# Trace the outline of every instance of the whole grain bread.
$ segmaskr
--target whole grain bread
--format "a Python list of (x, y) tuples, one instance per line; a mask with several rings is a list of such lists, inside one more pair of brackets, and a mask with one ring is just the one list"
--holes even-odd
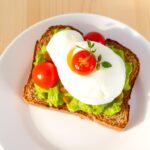
[[(106, 42), (106, 44), (111, 45), (116, 48), (120, 49), (124, 52), (125, 56), (125, 60), (128, 61), (132, 62), (133, 66), (133, 70), (130, 76), (130, 81), (131, 89), (128, 91), (123, 91), (124, 93), (123, 102), (122, 107), (120, 112), (112, 116), (107, 116), (102, 114), (98, 115), (95, 115), (87, 113), (82, 111), (74, 112), (69, 112), (69, 111), (66, 106), (67, 105), (63, 105), (58, 107), (49, 106), (48, 103), (42, 100), (41, 100), (36, 96), (34, 87), (34, 83), (31, 77), (31, 72), (29, 78), (26, 85), (25, 86), (23, 91), (23, 95), (24, 101), (30, 104), (36, 105), (42, 107), (55, 110), (69, 113), (77, 115), (81, 117), (81, 118), (85, 118), (96, 122), (107, 126), (116, 129), (124, 129), (127, 124), (129, 120), (129, 113), (130, 107), (128, 103), (134, 83), (136, 79), (139, 72), (140, 66), (140, 65), (139, 61), (137, 57), (132, 51), (127, 48), (123, 46), (119, 43), (113, 40), (109, 39), (107, 39)], [(33, 58), (33, 62), (35, 59), (35, 55), (40, 51), (43, 44), (46, 45), (47, 45), (54, 33), (55, 29), (63, 29), (67, 27), (71, 27), (70, 28), (79, 32), (82, 34), (80, 31), (70, 26), (66, 26), (61, 25), (57, 26), (53, 26), (48, 29), (42, 36), (40, 40), (36, 42), (34, 54)], [(33, 66), (32, 64), (32, 68), (33, 70)]]

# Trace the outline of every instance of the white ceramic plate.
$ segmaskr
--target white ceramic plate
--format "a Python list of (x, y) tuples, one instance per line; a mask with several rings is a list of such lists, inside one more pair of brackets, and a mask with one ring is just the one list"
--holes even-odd
[[(97, 15), (89, 14), (69, 14), (55, 17), (40, 22), (26, 30), (15, 39), (6, 49), (0, 59), (0, 150), (25, 150), (29, 149), (36, 150), (51, 150), (49, 149), (58, 150), (108, 150), (128, 150), (132, 149), (141, 150), (141, 149), (148, 150), (150, 149), (150, 104), (149, 100), (150, 84), (150, 45), (148, 41), (133, 29), (119, 22), (112, 19)], [(78, 118), (78, 117), (67, 114), (46, 110), (37, 107), (26, 105), (22, 99), (22, 89), (28, 77), (31, 67), (32, 57), (36, 40), (38, 40), (42, 34), (50, 25), (60, 25), (58, 24), (71, 25), (82, 31), (84, 33), (91, 31), (99, 31), (107, 38), (111, 38), (121, 43), (136, 53), (140, 60), (141, 66), (140, 73), (133, 90), (131, 97), (130, 104), (131, 104), (130, 119), (129, 123), (125, 131), (118, 132), (92, 122)]]

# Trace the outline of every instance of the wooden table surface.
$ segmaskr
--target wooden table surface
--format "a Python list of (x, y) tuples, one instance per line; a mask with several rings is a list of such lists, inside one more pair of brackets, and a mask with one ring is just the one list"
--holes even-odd
[(0, 53), (2, 53), (7, 45), (12, 41), (14, 37), (15, 37), (25, 29), (35, 23), (46, 18), (48, 18), (57, 15), (66, 13), (79, 12), (83, 12), (94, 13), (110, 17), (118, 20), (122, 22), (127, 24), (135, 29), (139, 32), (149, 40), (150, 40), (150, 0), (0, 0)]

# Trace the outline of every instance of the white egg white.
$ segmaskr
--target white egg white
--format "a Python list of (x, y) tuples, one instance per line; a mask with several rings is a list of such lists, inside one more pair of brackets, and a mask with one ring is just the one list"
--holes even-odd
[(109, 48), (101, 44), (96, 42), (91, 42), (95, 44), (94, 45), (93, 49), (97, 48), (94, 54), (97, 58), (101, 53), (102, 59), (101, 61), (107, 61), (111, 63), (112, 67), (108, 68), (105, 68), (101, 65), (99, 70), (96, 70), (91, 73), (87, 75), (82, 75), (78, 74), (71, 69), (68, 64), (67, 59), (68, 54), (72, 48), (75, 48), (74, 54), (81, 50), (81, 49), (76, 47), (76, 44), (77, 45), (86, 49), (88, 49), (88, 45), (86, 41), (84, 41), (82, 35), (76, 31), (72, 30), (63, 30), (54, 35), (48, 44), (47, 49), (51, 57), (57, 68), (60, 79), (62, 83), (70, 94), (82, 102), (88, 104), (94, 105), (98, 105), (108, 103), (112, 101), (118, 96), (120, 95), (123, 89), (125, 82), (125, 64), (121, 57), (116, 54)]

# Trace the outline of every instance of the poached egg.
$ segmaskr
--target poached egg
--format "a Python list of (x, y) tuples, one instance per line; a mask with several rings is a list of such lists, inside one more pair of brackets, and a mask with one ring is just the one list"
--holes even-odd
[[(84, 48), (84, 49), (88, 49), (88, 45), (86, 41), (84, 41), (83, 37), (79, 32), (72, 30), (64, 30), (55, 34), (51, 39), (47, 46), (47, 50), (49, 53), (55, 65), (56, 65), (59, 77), (62, 83), (69, 93), (80, 101), (84, 103), (94, 105), (98, 105), (108, 103), (112, 101), (118, 96), (120, 95), (123, 89), (125, 82), (126, 75), (125, 72), (125, 64), (121, 57), (119, 56), (115, 53), (109, 48), (108, 47), (96, 42), (91, 42), (95, 44), (93, 48), (97, 50), (94, 54), (96, 58), (100, 55), (102, 56), (102, 61), (107, 61), (111, 63), (112, 67), (108, 68), (105, 68), (101, 65), (99, 70), (96, 70), (89, 74), (84, 76), (76, 73), (69, 66), (67, 60), (68, 55), (71, 50), (74, 49), (73, 55), (82, 50), (80, 47)], [(78, 45), (79, 47), (75, 47)]]

